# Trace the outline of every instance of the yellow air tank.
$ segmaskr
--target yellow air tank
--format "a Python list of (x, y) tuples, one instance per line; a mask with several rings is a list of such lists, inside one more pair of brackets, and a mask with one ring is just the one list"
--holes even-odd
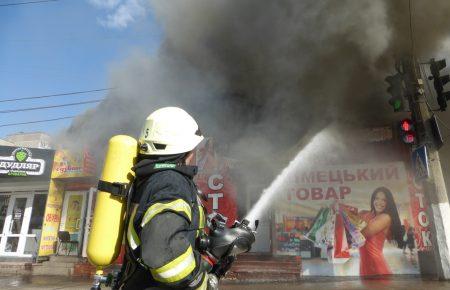
[(119, 184), (128, 185), (132, 182), (133, 176), (132, 168), (136, 159), (138, 147), (137, 142), (134, 138), (123, 135), (117, 135), (110, 139), (102, 174), (99, 184), (95, 206), (94, 215), (88, 241), (87, 253), (89, 261), (100, 269), (113, 263), (118, 256), (120, 252), (123, 237), (125, 213), (126, 209), (126, 197), (120, 197), (109, 192), (101, 190), (100, 183), (117, 187)]

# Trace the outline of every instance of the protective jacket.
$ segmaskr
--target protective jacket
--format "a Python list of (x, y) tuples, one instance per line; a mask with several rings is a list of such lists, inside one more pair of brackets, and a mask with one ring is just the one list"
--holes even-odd
[(168, 163), (156, 163), (145, 160), (138, 163), (135, 168), (136, 175), (134, 201), (139, 203), (131, 211), (127, 231), (127, 249), (126, 258), (122, 272), (122, 289), (206, 289), (207, 279), (207, 265), (202, 259), (200, 254), (196, 249), (196, 241), (205, 226), (205, 211), (198, 197), (198, 192), (193, 180), (198, 167), (190, 166), (179, 166)]

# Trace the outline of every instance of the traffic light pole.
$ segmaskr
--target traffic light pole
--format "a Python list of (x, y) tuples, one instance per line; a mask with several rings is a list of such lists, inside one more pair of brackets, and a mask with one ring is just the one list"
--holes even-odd
[(418, 142), (419, 146), (425, 145), (428, 151), (429, 169), (429, 177), (423, 181), (424, 192), (429, 204), (427, 212), (431, 231), (431, 236), (432, 248), (437, 275), (439, 279), (450, 279), (450, 208), (446, 189), (438, 151), (436, 147), (432, 133), (430, 112), (428, 107), (426, 101), (419, 71), (417, 70), (418, 66), (415, 59), (411, 57), (402, 60), (402, 66), (405, 77), (405, 81), (412, 117), (415, 122)]

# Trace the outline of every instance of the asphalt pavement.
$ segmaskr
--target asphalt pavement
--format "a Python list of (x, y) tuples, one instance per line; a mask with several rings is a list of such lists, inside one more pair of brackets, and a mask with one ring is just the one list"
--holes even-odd
[[(369, 280), (351, 279), (317, 278), (308, 278), (308, 280), (294, 283), (255, 283), (251, 284), (233, 283), (228, 282), (221, 285), (220, 290), (270, 290), (274, 289), (279, 290), (308, 289), (320, 290), (341, 289), (349, 290), (358, 289), (388, 289), (439, 290), (446, 290), (450, 289), (450, 281), (439, 281), (422, 279), (417, 277), (409, 277), (405, 276), (392, 278), (388, 280), (373, 279)], [(90, 289), (91, 281), (87, 279), (80, 279), (57, 276), (4, 276), (0, 278), (0, 289), (5, 290), (24, 290), (28, 289), (33, 290), (41, 289), (52, 290), (86, 290)], [(104, 287), (101, 289), (110, 289)]]

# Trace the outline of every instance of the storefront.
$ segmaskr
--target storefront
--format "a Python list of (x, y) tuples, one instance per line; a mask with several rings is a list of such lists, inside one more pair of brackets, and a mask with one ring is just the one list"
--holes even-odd
[[(42, 235), (39, 248), (39, 256), (48, 256), (54, 254), (67, 254), (77, 256), (85, 256), (85, 250), (87, 243), (87, 237), (90, 225), (90, 218), (92, 214), (95, 197), (95, 190), (97, 179), (95, 176), (95, 165), (93, 157), (86, 151), (76, 152), (70, 152), (66, 150), (58, 150), (55, 154), (54, 163), (52, 172), (48, 199), (45, 208), (45, 216)], [(63, 244), (58, 247), (58, 233), (60, 234), (66, 232), (70, 238), (71, 244)]]
[(50, 181), (50, 176), (54, 155), (54, 150), (6, 146), (0, 146), (0, 257), (13, 257), (30, 258), (36, 256), (38, 248), (38, 243), (41, 237), (42, 228), (45, 206), (47, 199)]

